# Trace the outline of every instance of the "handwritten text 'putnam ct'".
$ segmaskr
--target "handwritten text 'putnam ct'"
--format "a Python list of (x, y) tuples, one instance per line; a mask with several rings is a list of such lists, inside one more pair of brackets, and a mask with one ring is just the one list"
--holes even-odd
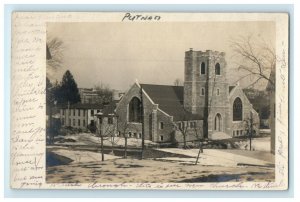
[(123, 18), (122, 21), (158, 21), (162, 18), (160, 16), (154, 15), (155, 16), (149, 15), (145, 15), (137, 14), (133, 15), (130, 13), (126, 13)]

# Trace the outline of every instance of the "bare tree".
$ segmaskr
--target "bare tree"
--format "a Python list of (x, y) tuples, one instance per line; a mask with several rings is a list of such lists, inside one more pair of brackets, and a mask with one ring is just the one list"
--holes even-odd
[(249, 86), (253, 86), (257, 84), (263, 80), (268, 81), (271, 85), (275, 86), (274, 80), (270, 79), (270, 73), (275, 69), (276, 63), (276, 55), (275, 48), (263, 40), (261, 40), (250, 35), (246, 37), (242, 36), (236, 39), (231, 40), (231, 47), (235, 54), (234, 57), (238, 58), (239, 62), (237, 62), (238, 68), (239, 71), (243, 71), (244, 75), (235, 82), (237, 82), (243, 79), (248, 78), (252, 81)]
[(95, 85), (94, 86), (95, 92), (97, 93), (98, 97), (99, 98), (95, 100), (95, 102), (102, 103), (108, 103), (112, 101), (113, 97), (113, 91), (109, 86), (108, 84), (105, 84), (101, 82)]
[[(113, 137), (111, 136), (115, 136), (116, 130), (117, 125), (113, 123), (114, 124), (103, 124), (103, 118), (107, 118), (108, 117), (99, 116), (97, 117), (97, 121), (96, 128), (97, 126), (97, 131), (96, 135), (98, 136), (100, 140), (101, 154), (101, 160), (104, 161), (104, 140), (109, 140)], [(115, 142), (112, 142), (112, 146), (114, 143)], [(113, 151), (113, 146), (112, 149)]]
[(187, 149), (187, 143), (188, 127), (188, 121), (184, 121), (184, 119), (181, 121), (177, 121), (177, 125), (176, 122), (174, 125), (176, 130), (180, 132), (183, 138), (183, 145), (184, 143), (183, 148), (186, 149)]
[(182, 86), (183, 85), (183, 81), (181, 79), (177, 78), (174, 80), (174, 86)]
[(253, 136), (257, 135), (256, 134), (256, 130), (255, 132), (254, 127), (259, 125), (259, 122), (255, 122), (255, 121), (253, 117), (253, 113), (251, 110), (250, 115), (248, 118), (244, 119), (244, 127), (246, 132), (247, 130), (247, 134), (249, 139), (249, 150), (252, 151), (252, 140)]
[(46, 54), (47, 58), (46, 69), (46, 73), (47, 77), (51, 80), (53, 80), (53, 76), (54, 72), (63, 67), (63, 57), (64, 45), (61, 39), (57, 38), (52, 38), (48, 36), (47, 38), (46, 47)]
[(127, 144), (129, 129), (130, 125), (126, 120), (122, 120), (122, 119), (118, 117), (118, 127), (117, 125), (118, 130), (124, 139), (125, 144), (124, 147), (124, 157), (126, 160), (127, 156), (127, 149), (128, 145)]

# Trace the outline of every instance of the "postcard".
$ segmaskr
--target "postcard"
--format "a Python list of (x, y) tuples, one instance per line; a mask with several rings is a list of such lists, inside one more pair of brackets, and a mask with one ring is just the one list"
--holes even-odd
[(285, 13), (125, 13), (77, 12), (14, 12), (12, 16), (11, 101), (11, 187), (17, 189), (98, 189), (193, 190), (288, 190), (288, 124), (289, 16)]

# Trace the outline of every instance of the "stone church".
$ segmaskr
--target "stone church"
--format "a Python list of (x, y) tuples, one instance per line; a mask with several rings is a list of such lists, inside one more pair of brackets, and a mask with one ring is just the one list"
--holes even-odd
[(230, 86), (226, 76), (226, 66), (225, 53), (221, 52), (208, 50), (204, 51), (195, 51), (191, 49), (185, 53), (184, 86), (169, 86), (163, 85), (141, 84), (136, 81), (119, 102), (116, 107), (115, 112), (117, 114), (119, 123), (119, 134), (123, 129), (131, 138), (140, 138), (143, 131), (146, 140), (162, 143), (166, 143), (188, 141), (196, 140), (200, 138), (217, 139), (222, 139), (246, 135), (249, 130), (248, 126), (252, 121), (254, 128), (253, 133), (259, 133), (259, 117), (257, 112), (253, 109), (251, 104), (239, 85)]

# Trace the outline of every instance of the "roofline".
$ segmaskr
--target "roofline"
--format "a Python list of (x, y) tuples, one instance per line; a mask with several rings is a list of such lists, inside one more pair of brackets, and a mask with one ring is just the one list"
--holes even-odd
[[(235, 85), (233, 89), (229, 92), (229, 97), (231, 97), (233, 93), (236, 89), (237, 85)], [(230, 87), (230, 86), (229, 85), (229, 87)]]
[(170, 115), (158, 107), (157, 110), (158, 110), (164, 114), (172, 118), (173, 121), (173, 116)]
[(138, 87), (142, 89), (142, 91), (149, 100), (150, 100), (151, 104), (155, 105), (155, 103), (154, 102), (146, 92), (141, 86), (136, 79), (135, 83)]
[[(253, 105), (249, 100), (245, 93), (244, 93), (242, 88), (237, 88), (240, 89), (243, 94), (243, 95), (251, 106), (253, 109)], [(240, 86), (235, 86), (235, 87), (231, 92), (234, 93), (232, 92), (236, 91), (237, 87), (238, 87)], [(230, 97), (232, 97), (232, 95), (230, 92), (229, 96)], [(235, 97), (239, 97), (241, 96), (237, 96)]]

